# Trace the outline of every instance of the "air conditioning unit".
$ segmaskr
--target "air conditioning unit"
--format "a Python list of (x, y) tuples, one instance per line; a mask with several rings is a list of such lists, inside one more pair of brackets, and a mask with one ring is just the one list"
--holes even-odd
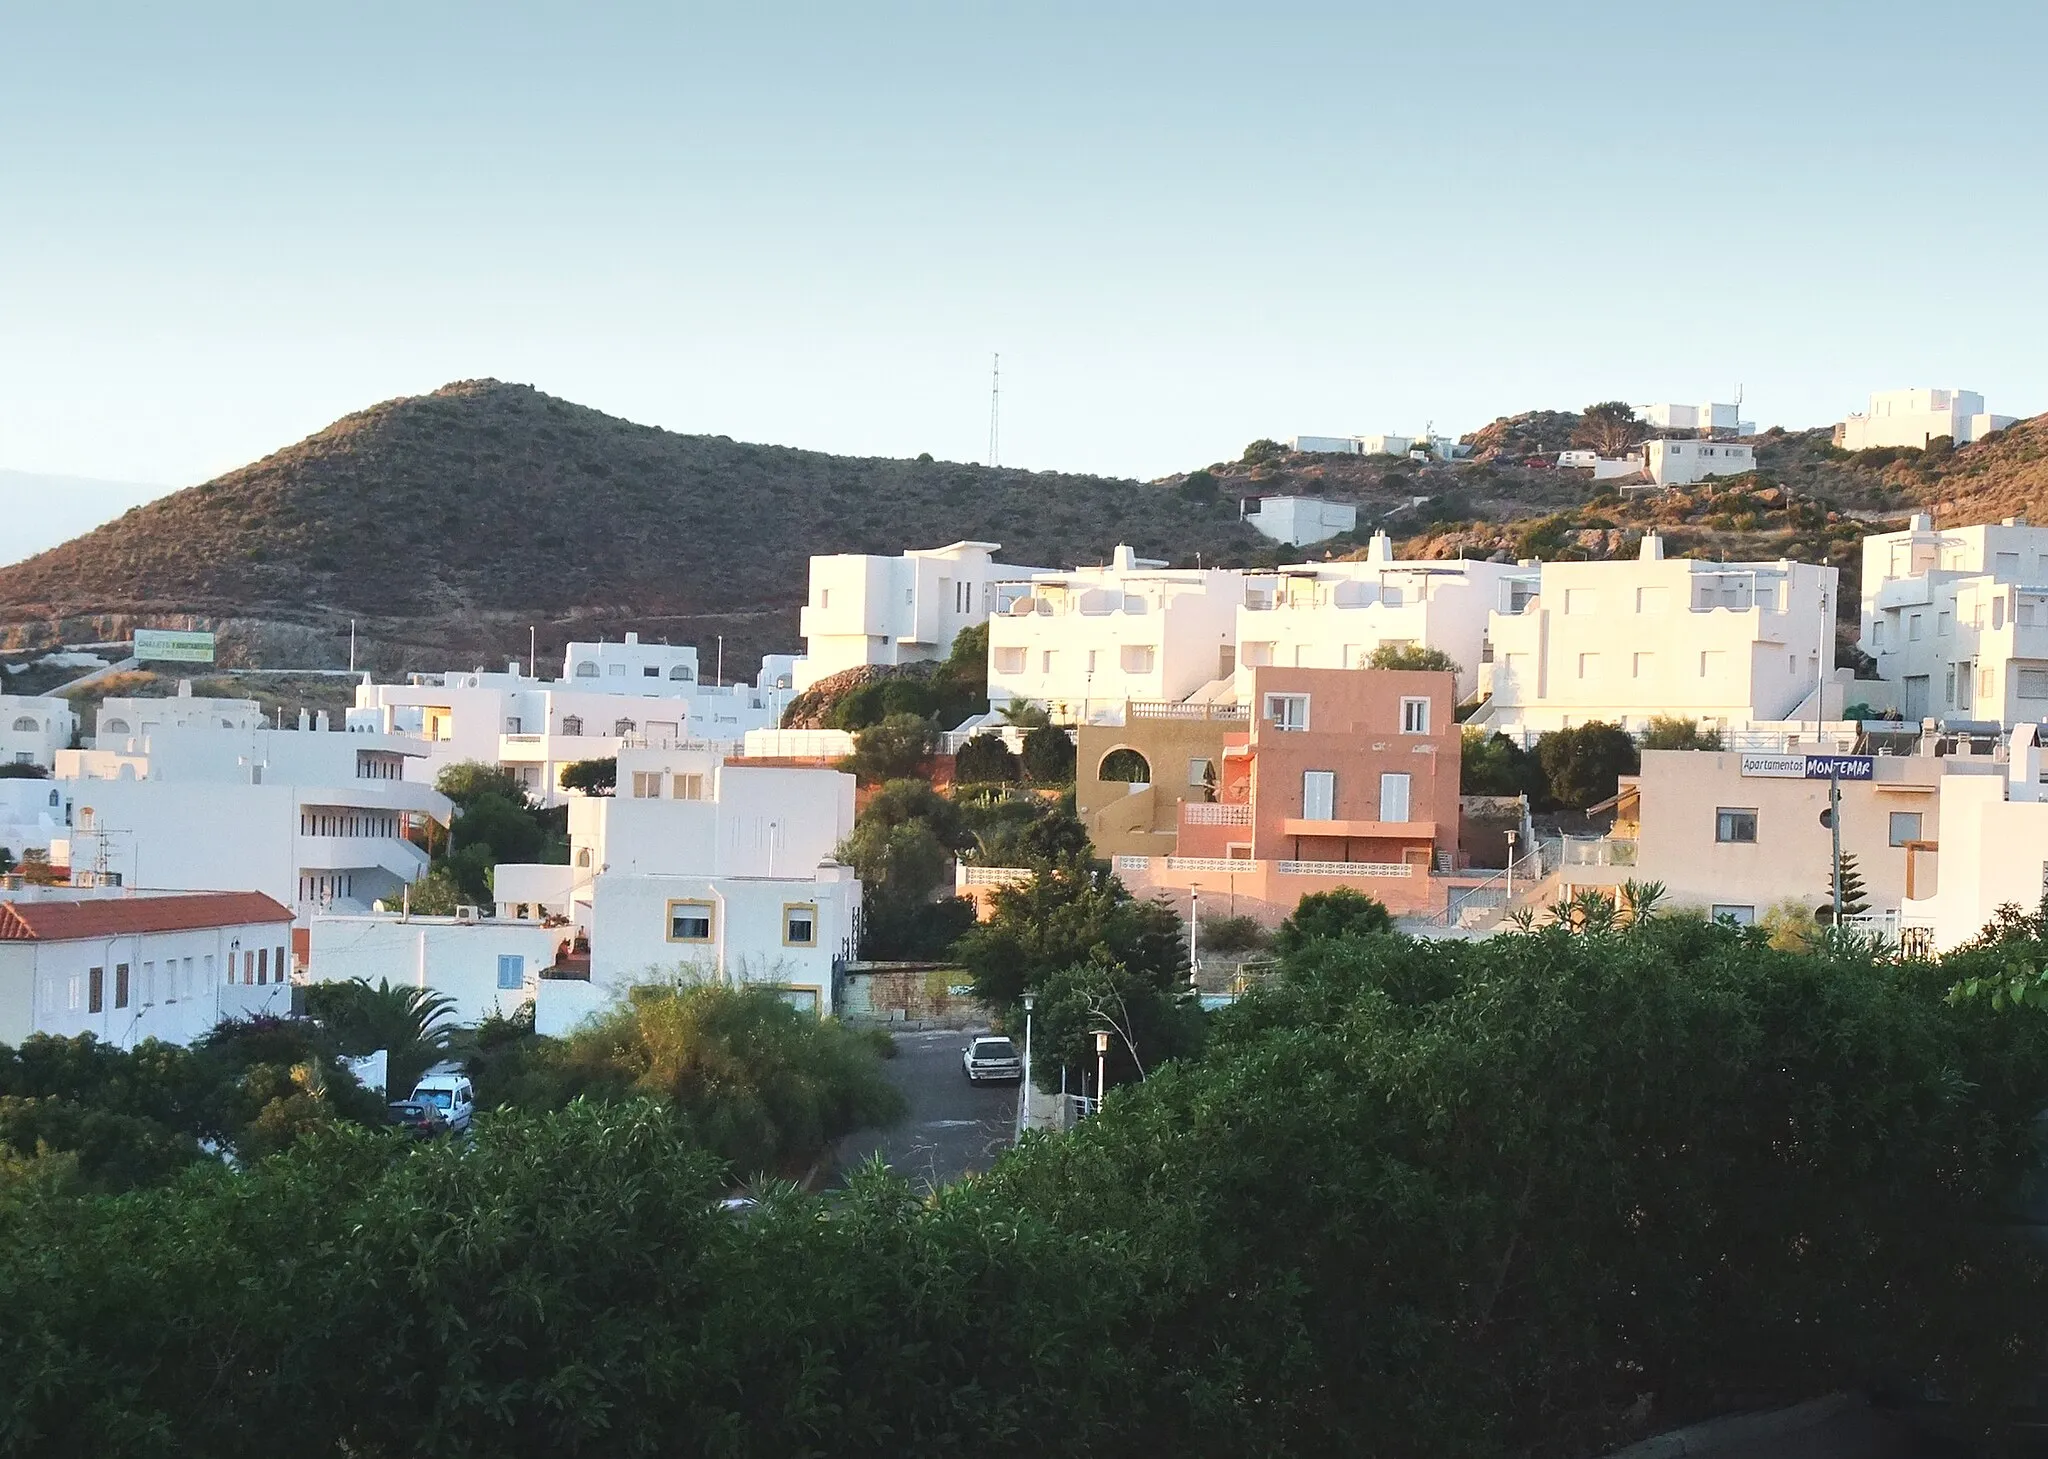
[(459, 904), (456, 909), (455, 917), (458, 923), (476, 923), (480, 921), (481, 913), (479, 906), (469, 904)]

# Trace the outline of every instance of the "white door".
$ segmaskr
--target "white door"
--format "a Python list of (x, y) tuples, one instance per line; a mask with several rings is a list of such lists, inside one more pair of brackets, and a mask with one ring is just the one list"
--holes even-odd
[(1311, 770), (1303, 774), (1303, 819), (1325, 821), (1334, 819), (1334, 772)]
[(1405, 822), (1409, 820), (1411, 776), (1406, 773), (1384, 773), (1380, 779), (1380, 819), (1384, 822)]

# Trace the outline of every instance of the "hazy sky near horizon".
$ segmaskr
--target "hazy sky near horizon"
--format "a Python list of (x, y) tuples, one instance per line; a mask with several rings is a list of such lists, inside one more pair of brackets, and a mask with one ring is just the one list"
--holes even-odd
[(1601, 400), (1726, 399), (1740, 381), (1750, 417), (1797, 426), (1837, 420), (1875, 387), (1961, 385), (2014, 415), (2048, 409), (2043, 333), (2048, 6), (1999, 2), (1953, 17), (1923, 4), (1738, 0), (1707, 10), (1602, 0), (1320, 4), (465, 5), (0, 4), (0, 468), (187, 485), (256, 458), (372, 401), (493, 375), (653, 425), (849, 453), (986, 458), (990, 353), (1002, 352), (1004, 463), (1151, 476), (1230, 456), (1257, 435), (1475, 428), (1499, 413)]

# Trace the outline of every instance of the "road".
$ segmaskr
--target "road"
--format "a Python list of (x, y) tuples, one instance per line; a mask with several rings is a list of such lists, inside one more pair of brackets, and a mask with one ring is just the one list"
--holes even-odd
[(880, 1152), (888, 1166), (923, 1192), (986, 1168), (1011, 1141), (1019, 1088), (1014, 1083), (970, 1085), (962, 1073), (960, 1053), (976, 1031), (938, 1031), (895, 1034), (896, 1057), (886, 1065), (888, 1077), (905, 1095), (909, 1108), (904, 1120), (888, 1130), (859, 1131), (842, 1141), (838, 1151), (841, 1169), (849, 1168)]

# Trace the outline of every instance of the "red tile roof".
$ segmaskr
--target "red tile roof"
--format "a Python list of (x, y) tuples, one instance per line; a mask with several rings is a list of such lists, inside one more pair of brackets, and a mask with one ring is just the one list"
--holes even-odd
[(0, 941), (75, 941), (133, 934), (208, 929), (218, 927), (292, 922), (294, 913), (264, 893), (230, 892), (164, 896), (89, 898), (22, 902), (0, 901)]

